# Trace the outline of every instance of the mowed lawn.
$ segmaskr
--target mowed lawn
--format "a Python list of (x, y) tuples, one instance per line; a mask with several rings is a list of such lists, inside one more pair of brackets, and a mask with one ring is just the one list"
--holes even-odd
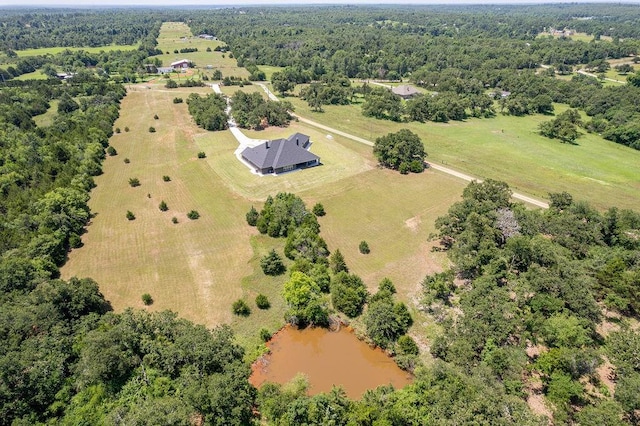
[[(224, 45), (222, 41), (200, 39), (192, 34), (190, 29), (185, 23), (179, 22), (164, 22), (159, 33), (157, 48), (163, 51), (163, 55), (152, 57), (161, 59), (164, 66), (168, 66), (173, 62), (183, 59), (187, 59), (195, 63), (198, 71), (204, 74), (211, 75), (214, 69), (219, 69), (224, 76), (248, 77), (250, 73), (244, 68), (238, 67), (235, 59), (229, 57), (229, 52), (224, 53), (214, 51), (215, 47)], [(182, 53), (174, 53), (175, 50), (179, 50), (185, 48), (197, 48), (198, 52)], [(205, 51), (209, 47), (211, 52)]]
[[(640, 205), (640, 151), (635, 150), (606, 140), (595, 134), (584, 134), (577, 141), (576, 145), (566, 144), (540, 136), (537, 131), (539, 124), (554, 117), (538, 115), (522, 117), (507, 116), (500, 114), (490, 119), (469, 119), (464, 122), (436, 123), (399, 123), (362, 117), (360, 105), (340, 106), (326, 106), (323, 113), (312, 112), (305, 102), (296, 97), (288, 97), (302, 116), (343, 131), (374, 141), (378, 137), (405, 127), (420, 135), (425, 145), (429, 161), (450, 167), (483, 179), (490, 178), (504, 180), (515, 190), (541, 198), (547, 198), (549, 192), (567, 191), (573, 194), (575, 199), (586, 200), (603, 209), (613, 206), (638, 209)], [(566, 108), (558, 105), (558, 110)]]

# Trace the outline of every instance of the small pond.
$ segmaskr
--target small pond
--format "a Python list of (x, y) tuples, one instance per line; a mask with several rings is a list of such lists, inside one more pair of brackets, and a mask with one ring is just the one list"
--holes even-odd
[(253, 385), (258, 387), (266, 381), (284, 384), (289, 381), (298, 373), (303, 373), (308, 377), (310, 388), (309, 393), (314, 394), (330, 391), (333, 385), (341, 386), (350, 398), (360, 398), (365, 391), (382, 385), (391, 384), (396, 388), (401, 388), (410, 383), (413, 376), (398, 367), (393, 360), (378, 348), (374, 349), (358, 339), (353, 333), (343, 327), (340, 331), (334, 332), (320, 328), (310, 328), (301, 330), (291, 327), (285, 327), (273, 336), (268, 345), (270, 353), (254, 363), (250, 380)]

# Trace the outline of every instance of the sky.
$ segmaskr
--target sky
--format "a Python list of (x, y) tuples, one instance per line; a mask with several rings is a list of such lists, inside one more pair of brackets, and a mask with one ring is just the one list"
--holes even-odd
[(299, 4), (349, 4), (353, 5), (364, 4), (482, 4), (547, 3), (565, 3), (588, 2), (611, 3), (640, 3), (640, 0), (313, 0), (309, 1), (301, 0), (196, 0), (0, 0), (0, 6), (45, 6), (49, 7), (62, 6), (66, 7), (71, 6), (131, 6), (135, 5), (148, 6), (167, 6), (208, 5), (212, 6), (221, 5), (266, 5)]

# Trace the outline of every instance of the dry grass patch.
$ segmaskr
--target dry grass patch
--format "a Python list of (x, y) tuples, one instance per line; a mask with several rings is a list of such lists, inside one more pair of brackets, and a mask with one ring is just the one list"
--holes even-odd
[[(118, 311), (130, 306), (142, 307), (140, 297), (144, 292), (152, 295), (155, 303), (147, 309), (170, 309), (189, 319), (209, 325), (231, 321), (230, 304), (243, 294), (238, 282), (251, 271), (246, 262), (253, 255), (249, 241), (254, 230), (247, 227), (244, 219), (247, 203), (229, 192), (206, 162), (195, 159), (198, 148), (193, 142), (193, 136), (204, 132), (193, 125), (185, 104), (172, 104), (172, 98), (179, 94), (187, 95), (188, 91), (179, 89), (169, 91), (151, 90), (140, 86), (123, 100), (120, 119), (114, 125), (123, 129), (128, 125), (130, 132), (114, 135), (111, 142), (120, 155), (106, 159), (104, 174), (96, 178), (97, 187), (92, 191), (90, 207), (97, 215), (83, 237), (84, 247), (73, 251), (62, 271), (63, 277), (90, 276), (100, 283), (102, 292)], [(185, 214), (192, 209), (199, 210), (201, 217), (193, 222)], [(135, 175), (142, 184), (136, 188), (129, 187), (127, 180)], [(164, 199), (170, 208), (167, 212), (158, 211), (158, 203)], [(127, 210), (134, 212), (137, 220), (129, 221), (124, 217)], [(171, 182), (163, 182), (162, 175), (171, 175)], [(147, 132), (151, 124), (157, 129), (156, 133)], [(178, 225), (171, 222), (172, 216), (178, 217)], [(123, 162), (124, 157), (131, 159), (129, 165)], [(158, 113), (159, 120), (152, 119)]]
[[(199, 73), (206, 74), (211, 76), (213, 69), (217, 69), (221, 70), (223, 76), (229, 76), (248, 77), (250, 73), (244, 68), (238, 67), (237, 62), (234, 58), (229, 57), (230, 52), (225, 53), (213, 51), (217, 46), (225, 45), (222, 41), (200, 39), (192, 34), (190, 29), (185, 23), (179, 22), (166, 22), (162, 25), (158, 39), (158, 48), (162, 50), (165, 54), (158, 56), (162, 61), (164, 66), (168, 66), (173, 62), (183, 59), (187, 59), (194, 62)], [(197, 48), (198, 52), (182, 53), (174, 53), (174, 50), (179, 50), (185, 48)], [(206, 51), (207, 48), (211, 48), (211, 52)], [(209, 65), (213, 68), (208, 70)]]

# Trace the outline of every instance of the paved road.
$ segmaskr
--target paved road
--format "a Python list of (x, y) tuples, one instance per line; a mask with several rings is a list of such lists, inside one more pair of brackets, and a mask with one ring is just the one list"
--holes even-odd
[[(330, 127), (306, 118), (300, 116), (294, 113), (290, 113), (295, 117), (302, 122), (318, 128), (347, 138), (370, 146), (375, 145), (370, 141), (365, 139)], [(474, 181), (481, 182), (483, 180), (434, 163), (428, 163), (430, 167), (441, 172), (454, 176), (469, 182)], [(513, 192), (511, 197), (545, 209), (549, 208), (548, 203), (517, 192)], [(270, 99), (277, 101), (279, 100), (264, 84), (258, 83), (268, 95)]]

